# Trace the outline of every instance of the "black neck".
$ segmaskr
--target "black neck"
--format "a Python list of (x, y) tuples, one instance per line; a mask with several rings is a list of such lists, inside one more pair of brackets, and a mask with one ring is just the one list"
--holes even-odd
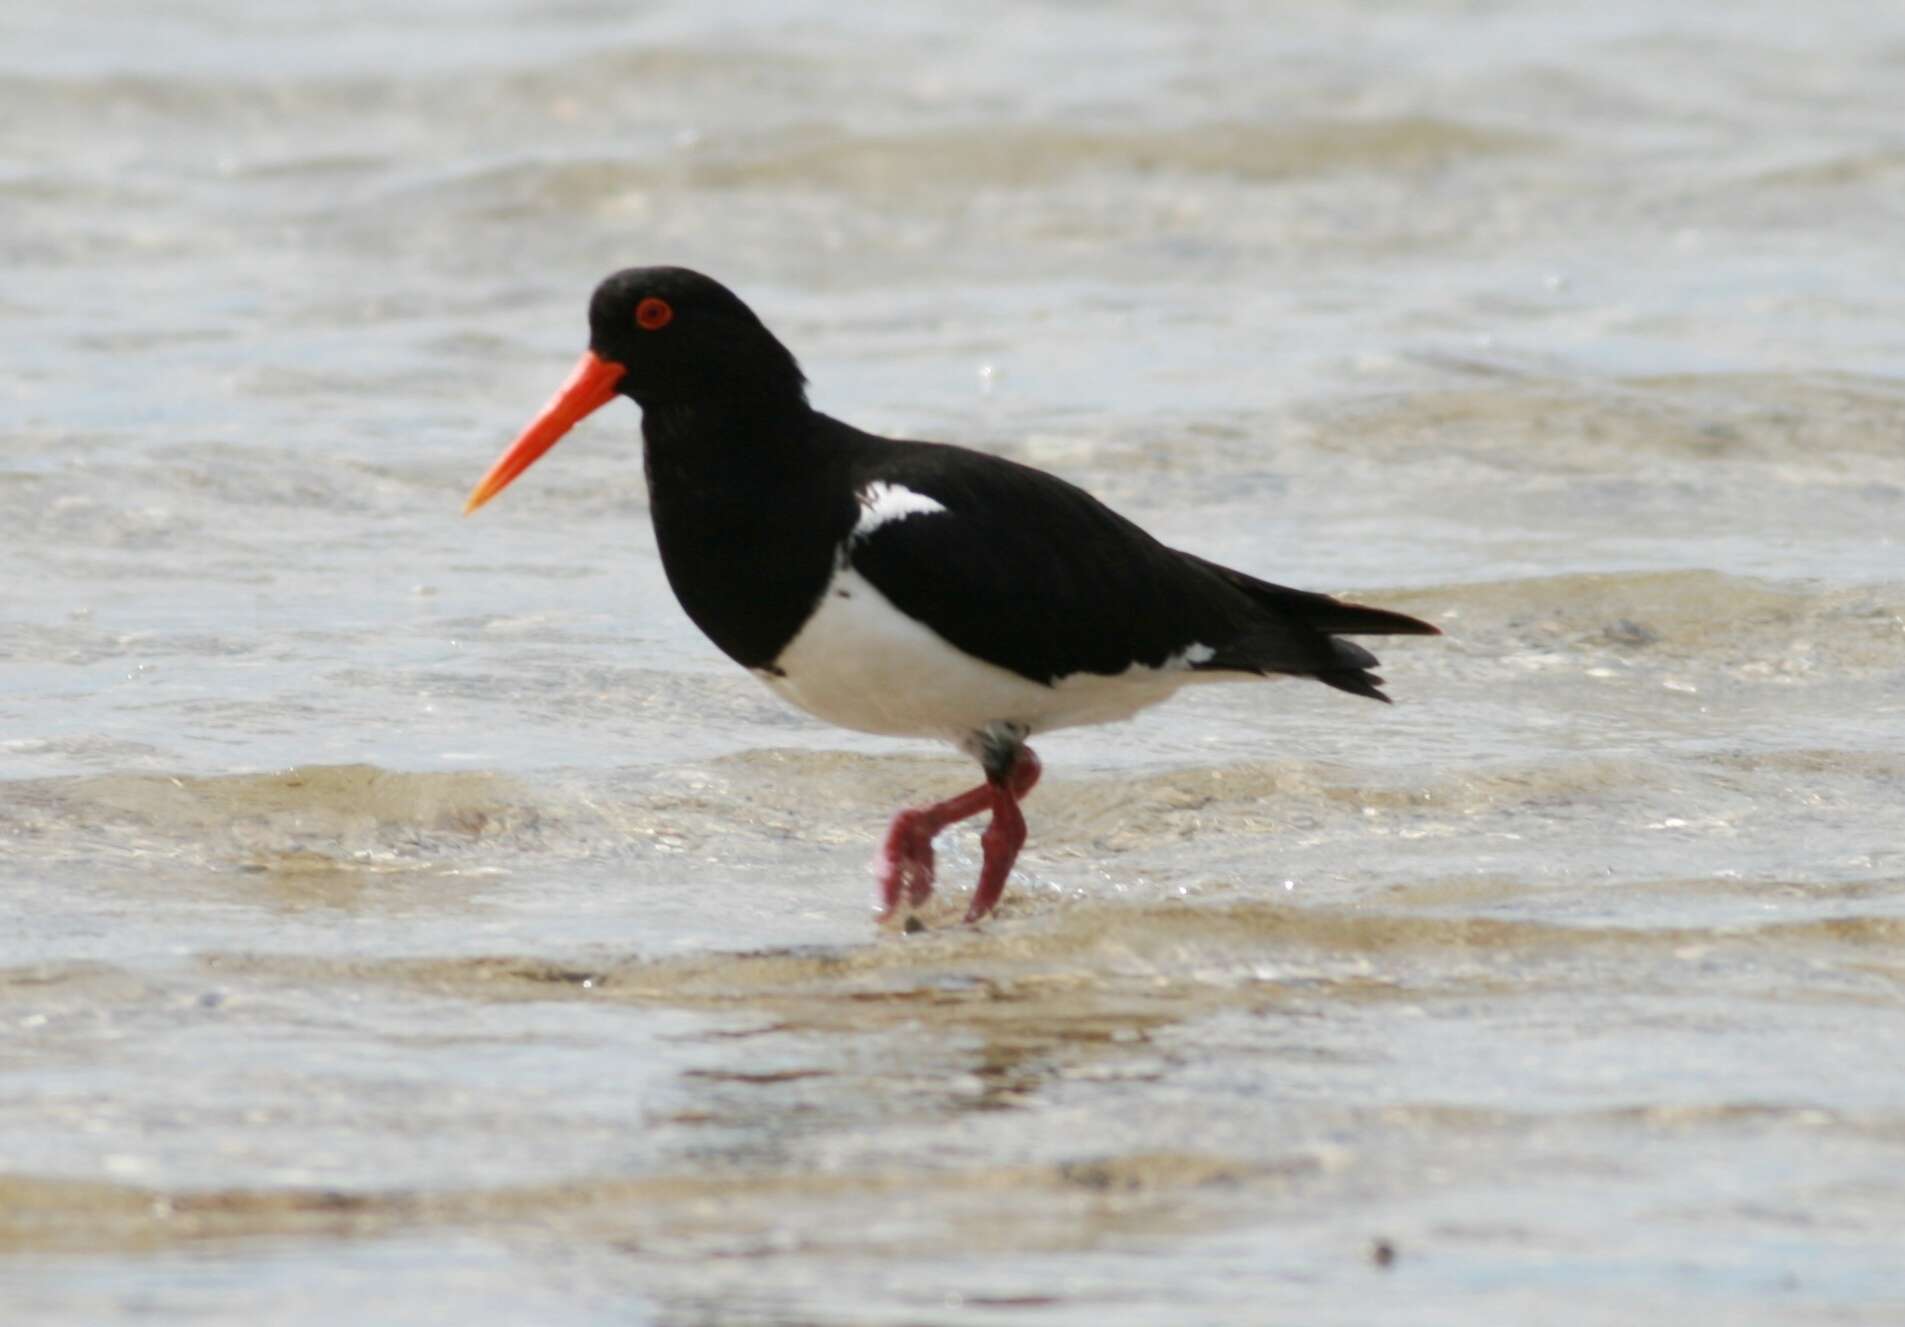
[(820, 416), (801, 401), (792, 409), (784, 400), (771, 409), (731, 399), (718, 403), (656, 403), (643, 408), (644, 460), (657, 543), (672, 589), (688, 614), (726, 654), (748, 667), (769, 666), (804, 621), (832, 573), (837, 548), (853, 525), (856, 504), (844, 483), (833, 483), (842, 460), (827, 448)]
[(724, 463), (746, 459), (741, 453), (756, 451), (760, 461), (772, 466), (784, 463), (790, 450), (800, 450), (812, 432), (813, 413), (801, 392), (791, 396), (777, 394), (759, 397), (727, 397), (717, 400), (641, 401), (643, 434), (648, 460), (679, 456), (684, 463), (693, 464), (697, 458)]

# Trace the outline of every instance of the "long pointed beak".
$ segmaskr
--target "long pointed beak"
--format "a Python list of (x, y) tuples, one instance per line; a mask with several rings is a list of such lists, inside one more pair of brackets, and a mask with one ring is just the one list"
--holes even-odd
[(573, 373), (531, 423), (493, 465), (472, 492), (463, 511), (466, 516), (476, 511), (515, 479), (581, 420), (615, 398), (617, 385), (627, 370), (624, 365), (601, 359), (592, 350), (583, 354)]

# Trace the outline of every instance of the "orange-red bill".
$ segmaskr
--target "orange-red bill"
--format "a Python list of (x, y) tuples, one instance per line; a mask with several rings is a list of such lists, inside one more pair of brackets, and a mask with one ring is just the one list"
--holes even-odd
[(526, 429), (500, 457), (473, 490), (464, 509), (465, 516), (475, 511), (508, 485), (565, 435), (575, 424), (614, 398), (616, 386), (626, 371), (626, 366), (602, 359), (592, 351), (585, 352), (573, 373)]

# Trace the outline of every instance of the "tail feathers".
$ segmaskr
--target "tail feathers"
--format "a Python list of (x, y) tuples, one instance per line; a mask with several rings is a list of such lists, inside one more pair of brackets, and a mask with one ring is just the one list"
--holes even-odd
[(1361, 646), (1349, 641), (1331, 638), (1327, 643), (1334, 656), (1334, 661), (1339, 668), (1353, 670), (1367, 669), (1376, 666), (1378, 662), (1377, 658)]
[(1315, 677), (1331, 687), (1389, 703), (1389, 698), (1378, 689), (1384, 681), (1369, 670), (1378, 665), (1377, 657), (1356, 643), (1316, 632), (1303, 623), (1282, 623), (1252, 633), (1215, 652), (1211, 658), (1192, 666), (1198, 669)]
[(1367, 671), (1346, 669), (1321, 671), (1313, 675), (1320, 681), (1333, 688), (1353, 694), (1370, 698), (1389, 704), (1392, 700), (1380, 689), (1384, 679)]
[(1379, 663), (1374, 654), (1339, 635), (1441, 635), (1436, 626), (1399, 612), (1341, 601), (1327, 595), (1275, 585), (1215, 564), (1204, 564), (1251, 598), (1268, 620), (1221, 650), (1204, 666), (1267, 673), (1276, 672), (1313, 677), (1335, 689), (1389, 703), (1389, 698), (1380, 689), (1384, 680), (1369, 670)]
[(1327, 643), (1333, 658), (1333, 665), (1320, 668), (1312, 675), (1329, 686), (1353, 694), (1367, 697), (1389, 704), (1391, 699), (1380, 689), (1385, 680), (1370, 671), (1379, 661), (1370, 652), (1349, 641), (1328, 637)]

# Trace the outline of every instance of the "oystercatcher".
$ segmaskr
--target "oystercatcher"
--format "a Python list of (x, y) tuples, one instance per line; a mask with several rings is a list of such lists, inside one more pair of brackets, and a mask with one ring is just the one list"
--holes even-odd
[(590, 302), (590, 346), (568, 381), (476, 486), (464, 511), (472, 513), (516, 478), (579, 421), (621, 394), (640, 405), (651, 513), (664, 570), (683, 609), (716, 646), (790, 703), (834, 724), (878, 734), (945, 738), (980, 762), (985, 782), (953, 799), (896, 814), (877, 860), (883, 919), (931, 896), (934, 836), (948, 825), (990, 808), (981, 874), (965, 920), (973, 923), (994, 909), (1027, 833), (1019, 805), (1042, 772), (1027, 738), (1056, 728), (1124, 719), (1193, 682), (1295, 674), (1386, 703), (1373, 655), (1341, 635), (1439, 634), (1435, 627), (1405, 615), (1276, 585), (1165, 546), (1073, 484), (1007, 459), (955, 446), (873, 436), (811, 408), (797, 360), (737, 296), (710, 277), (680, 267), (621, 270), (601, 283)]

